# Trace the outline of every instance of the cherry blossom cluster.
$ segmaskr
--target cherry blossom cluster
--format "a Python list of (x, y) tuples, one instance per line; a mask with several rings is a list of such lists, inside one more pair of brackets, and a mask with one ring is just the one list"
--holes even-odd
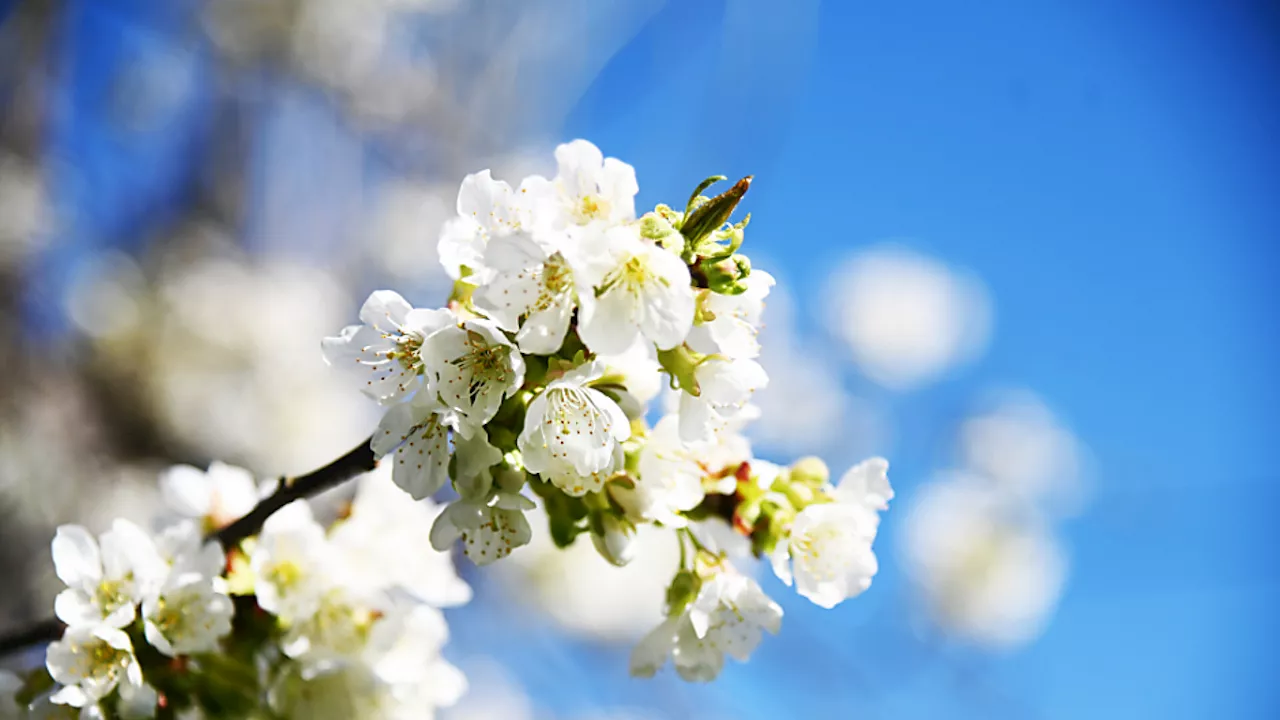
[[(402, 548), (425, 546), (436, 506), (412, 501), (376, 472), (365, 477), (344, 516), (326, 530), (303, 499), (287, 505), (267, 518), (259, 534), (229, 549), (205, 537), (249, 512), (273, 488), (257, 483), (248, 471), (215, 462), (207, 471), (180, 465), (161, 475), (160, 488), (168, 510), (153, 533), (123, 519), (96, 538), (81, 525), (60, 526), (51, 545), (56, 572), (67, 587), (55, 599), (56, 616), (67, 627), (46, 652), (47, 677), (0, 677), (0, 712), (7, 704), (49, 713), (76, 708), (80, 718), (221, 717), (332, 718), (431, 718), (435, 708), (453, 704), (466, 691), (465, 677), (439, 656), (448, 633), (440, 608), (466, 603), (472, 590), (457, 576), (448, 555), (426, 551), (403, 557)], [(397, 562), (369, 561), (397, 556)]]
[(667, 593), (666, 619), (635, 648), (632, 673), (649, 676), (668, 661), (689, 681), (716, 678), (726, 655), (745, 661), (765, 631), (777, 633), (783, 611), (707, 531), (714, 522), (731, 527), (757, 557), (768, 558), (779, 578), (827, 609), (867, 588), (878, 567), (871, 547), (892, 494), (884, 460), (869, 459), (832, 485), (825, 464), (811, 457), (786, 468), (755, 459), (742, 431), (759, 413), (750, 398), (769, 381), (759, 362), (761, 315), (774, 280), (740, 252), (748, 219), (729, 221), (752, 182), (749, 176), (714, 198), (701, 194), (723, 177), (704, 180), (681, 210), (663, 204), (637, 218), (635, 170), (581, 139), (556, 148), (557, 176), (531, 176), (513, 187), (485, 170), (462, 180), (456, 214), (442, 229), (438, 254), (455, 287), (445, 308), (416, 308), (394, 291), (374, 291), (359, 311), (360, 323), (322, 341), (327, 362), (350, 371), (361, 390), (386, 408), (370, 445), (391, 466), (392, 481), (416, 500), (445, 492), (452, 498), (429, 530), (432, 549), (443, 552), (460, 539), (469, 558), (479, 566), (499, 560), (531, 540), (527, 513), (541, 506), (556, 544), (563, 548), (585, 533), (605, 559), (622, 566), (635, 555), (636, 525), (649, 522), (677, 533), (683, 559)]

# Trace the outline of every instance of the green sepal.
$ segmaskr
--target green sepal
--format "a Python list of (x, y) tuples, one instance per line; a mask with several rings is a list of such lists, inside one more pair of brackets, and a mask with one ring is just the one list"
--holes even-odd
[(686, 569), (678, 572), (674, 577), (666, 592), (666, 614), (671, 617), (682, 613), (696, 598), (700, 591), (702, 582), (700, 577), (694, 572)]
[(676, 389), (680, 389), (689, 394), (696, 397), (700, 395), (700, 388), (695, 376), (695, 370), (705, 356), (692, 350), (683, 344), (669, 350), (658, 351), (657, 356), (662, 369), (670, 376), (672, 387)]

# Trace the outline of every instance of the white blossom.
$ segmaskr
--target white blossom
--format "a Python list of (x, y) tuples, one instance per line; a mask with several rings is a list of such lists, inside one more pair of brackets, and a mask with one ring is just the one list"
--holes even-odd
[(761, 315), (765, 305), (764, 300), (775, 283), (774, 278), (766, 272), (754, 269), (743, 282), (747, 290), (739, 295), (727, 295), (709, 292), (702, 304), (701, 309), (712, 316), (710, 320), (694, 325), (686, 341), (694, 351), (706, 354), (717, 354), (734, 359), (759, 357), (760, 345), (757, 338), (761, 325)]
[(260, 499), (259, 487), (254, 477), (248, 470), (215, 461), (204, 471), (188, 465), (176, 465), (165, 471), (159, 479), (161, 496), (167, 506), (181, 517), (200, 520), (207, 530), (221, 528), (247, 514)]
[(665, 620), (638, 643), (631, 656), (631, 674), (649, 678), (669, 660), (673, 662), (679, 675), (687, 681), (707, 682), (716, 678), (723, 667), (725, 654), (744, 663), (758, 644), (764, 630), (775, 635), (779, 630), (783, 613), (781, 607), (768, 597), (754, 580), (731, 569), (723, 567), (704, 580), (698, 595), (682, 613)]
[(528, 544), (533, 534), (524, 512), (535, 507), (534, 502), (518, 494), (494, 489), (477, 498), (462, 498), (447, 505), (436, 519), (430, 531), (431, 546), (438, 551), (447, 551), (460, 537), (463, 541), (465, 555), (477, 565), (483, 566), (508, 556), (515, 548)]
[(448, 638), (448, 628), (442, 614), (432, 608), (419, 605), (401, 605), (392, 610), (371, 629), (366, 659), (380, 678), (392, 688), (387, 718), (413, 720), (440, 708), (454, 705), (467, 690), (467, 681), (461, 672), (441, 657), (440, 652)]
[(636, 226), (620, 226), (607, 229), (603, 237), (603, 255), (584, 262), (579, 293), (579, 333), (585, 345), (594, 352), (610, 354), (625, 352), (638, 336), (642, 336), (662, 350), (668, 350), (682, 343), (692, 327), (695, 301), (688, 268), (679, 257), (654, 243), (642, 239)]
[(457, 200), (457, 216), (444, 224), (438, 244), (438, 253), (442, 265), (451, 278), (458, 281), (462, 276), (462, 267), (478, 274), (483, 269), (486, 247), (492, 238), (508, 234), (521, 228), (527, 216), (523, 201), (529, 190), (523, 187), (517, 196), (507, 182), (493, 180), (490, 169), (465, 176), (460, 188)]
[(447, 628), (440, 613), (429, 606), (411, 605), (391, 608), (364, 630), (364, 638), (350, 655), (340, 660), (318, 664), (302, 663), (282, 677), (269, 694), (270, 707), (282, 717), (299, 720), (414, 720), (433, 717), (435, 709), (453, 705), (467, 689), (466, 679), (459, 671), (440, 657), (439, 652), (447, 638)]
[(905, 523), (904, 561), (936, 623), (951, 634), (977, 644), (999, 648), (1016, 647), (1034, 640), (1045, 628), (1063, 591), (1068, 568), (1067, 557), (1059, 541), (1038, 518), (1025, 514), (1025, 507), (1014, 497), (981, 479), (960, 475), (927, 485), (918, 492)]
[(639, 462), (639, 473), (632, 491), (620, 490), (613, 492), (628, 510), (643, 519), (675, 528), (687, 526), (687, 520), (677, 513), (691, 510), (699, 505), (705, 496), (703, 481), (708, 472), (701, 463), (700, 444), (687, 445), (680, 439), (678, 430), (679, 418), (674, 415), (666, 415), (656, 425), (641, 448)]
[(554, 484), (566, 493), (576, 496), (599, 490), (608, 477), (622, 468), (624, 458), (621, 443), (630, 437), (630, 424), (620, 407), (604, 393), (588, 385), (603, 376), (605, 368), (598, 360), (574, 369), (549, 383), (544, 391), (534, 398), (527, 411), (523, 429), (518, 438), (518, 445), (526, 468)]
[(341, 568), (339, 572), (344, 584), (368, 592), (392, 588), (403, 589), (418, 600), (435, 607), (451, 607), (467, 603), (472, 597), (471, 588), (458, 576), (450, 554), (432, 549), (430, 542), (430, 528), (442, 509), (430, 500), (414, 501), (390, 482), (391, 468), (385, 463), (361, 479), (349, 516), (330, 531), (329, 539), (333, 554), (332, 561)]
[(383, 404), (400, 402), (424, 386), (425, 371), (420, 351), (426, 338), (439, 329), (454, 325), (455, 317), (447, 310), (415, 309), (397, 293), (387, 290), (373, 292), (362, 306), (359, 317), (363, 324), (345, 327), (336, 337), (326, 337), (321, 344), (328, 364), (342, 368), (361, 369), (357, 376), (363, 380), (362, 391)]
[(303, 663), (306, 673), (320, 673), (335, 665), (348, 662), (358, 657), (365, 647), (368, 629), (375, 620), (374, 608), (370, 607), (370, 600), (376, 600), (375, 596), (361, 597), (339, 585), (329, 585), (318, 594), (312, 612), (297, 616), (289, 623), (281, 644), (281, 650), (287, 656)]
[(201, 527), (191, 520), (183, 520), (164, 527), (155, 537), (154, 541), (159, 555), (167, 568), (166, 579), (178, 576), (198, 575), (207, 578), (216, 578), (225, 570), (226, 556), (221, 544), (215, 540), (206, 541)]
[(434, 378), (440, 401), (459, 415), (461, 433), (468, 436), (493, 418), (503, 400), (518, 391), (523, 383), (525, 364), (519, 350), (509, 342), (497, 325), (485, 319), (469, 319), (444, 328), (429, 337), (422, 348), (422, 357)]
[(58, 528), (52, 543), (53, 558), (57, 575), (68, 587), (55, 598), (55, 615), (69, 626), (101, 624), (118, 629), (127, 625), (136, 617), (136, 607), (151, 587), (162, 580), (166, 568), (152, 539), (145, 531), (124, 519), (117, 519), (110, 530), (96, 541), (86, 529), (77, 525), (65, 525)]
[(82, 716), (92, 717), (97, 704), (119, 686), (124, 694), (126, 687), (140, 692), (143, 686), (142, 671), (134, 655), (131, 640), (122, 630), (102, 625), (80, 625), (68, 627), (61, 639), (50, 644), (46, 653), (46, 667), (51, 677), (62, 686), (51, 698), (54, 703), (82, 708)]
[(515, 339), (522, 352), (539, 355), (553, 354), (561, 348), (577, 303), (576, 273), (568, 234), (534, 236), (523, 232), (494, 239), (489, 243), (484, 256), (484, 263), (491, 275), (473, 294), (473, 303), (505, 331), (516, 333)]
[(728, 360), (717, 356), (711, 356), (696, 367), (693, 373), (701, 394), (695, 396), (687, 392), (681, 393), (679, 398), (680, 436), (686, 442), (712, 442), (717, 434), (731, 428), (731, 424), (748, 408), (751, 395), (768, 384), (768, 376), (756, 361), (749, 359)]
[(580, 139), (559, 146), (554, 150), (559, 172), (552, 182), (536, 176), (527, 179), (525, 188), (532, 197), (535, 221), (558, 230), (574, 225), (625, 223), (635, 219), (634, 199), (638, 189), (634, 168), (616, 158), (605, 158), (600, 150), (588, 141)]
[(221, 582), (221, 578), (204, 576), (198, 573), (172, 573), (163, 587), (143, 600), (144, 633), (148, 643), (167, 656), (217, 651), (219, 640), (230, 632), (234, 607)]
[(918, 388), (940, 377), (949, 370), (980, 355), (988, 345), (993, 319), (992, 304), (989, 292), (979, 278), (926, 255), (893, 245), (861, 250), (831, 271), (827, 284), (829, 327), (846, 342), (854, 360), (864, 375), (890, 389), (902, 391)]
[(254, 581), (254, 589), (258, 604), (265, 610), (286, 619), (308, 617), (316, 611), (329, 584), (326, 574), (329, 561), (328, 542), (323, 529), (315, 520), (305, 500), (298, 500), (284, 507), (267, 519), (250, 555), (250, 568)]
[(665, 385), (661, 370), (653, 344), (637, 337), (630, 347), (621, 353), (597, 355), (597, 359), (604, 363), (608, 369), (607, 374), (620, 376), (622, 384), (630, 395), (640, 404), (645, 405), (657, 397)]
[(869, 588), (879, 566), (872, 547), (879, 525), (878, 511), (885, 510), (893, 494), (887, 476), (888, 463), (880, 458), (873, 458), (851, 468), (832, 492), (833, 502), (809, 505), (796, 516), (786, 537), (779, 542), (771, 558), (775, 574), (788, 586), (794, 581), (799, 593), (821, 607), (830, 608), (844, 600), (857, 595)]
[(371, 447), (376, 458), (382, 459), (390, 455), (393, 482), (416, 500), (431, 496), (448, 482), (449, 444), (450, 432), (458, 426), (457, 414), (439, 404), (435, 397), (419, 394), (410, 401), (390, 408), (382, 418), (372, 440)]

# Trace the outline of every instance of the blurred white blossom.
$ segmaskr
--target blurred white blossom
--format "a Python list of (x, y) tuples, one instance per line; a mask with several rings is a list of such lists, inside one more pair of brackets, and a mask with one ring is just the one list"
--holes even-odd
[(967, 469), (986, 478), (1012, 493), (1055, 513), (1070, 514), (1082, 507), (1088, 488), (1084, 486), (1087, 454), (1077, 439), (1054, 415), (1044, 402), (1028, 391), (999, 394), (985, 409), (964, 420), (959, 431), (961, 459)]
[(935, 621), (947, 632), (981, 645), (1010, 648), (1031, 641), (1042, 632), (1061, 595), (1067, 571), (1066, 555), (1046, 526), (1011, 503), (1007, 495), (976, 477), (957, 475), (924, 486), (917, 492), (904, 525), (905, 539), (904, 559)]
[(973, 276), (920, 253), (896, 246), (883, 246), (856, 253), (831, 273), (828, 282), (829, 313), (833, 331), (848, 344), (853, 359), (867, 377), (894, 390), (909, 390), (931, 382), (955, 366), (978, 356), (986, 347), (992, 321), (991, 302), (983, 285)]

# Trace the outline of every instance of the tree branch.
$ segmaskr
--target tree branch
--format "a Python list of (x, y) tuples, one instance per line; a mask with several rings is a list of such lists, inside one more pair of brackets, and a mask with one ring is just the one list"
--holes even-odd
[[(373, 469), (377, 464), (368, 440), (322, 468), (300, 476), (282, 479), (280, 485), (273, 494), (262, 500), (246, 515), (209, 535), (206, 540), (218, 540), (225, 549), (233, 547), (241, 541), (258, 533), (267, 519), (276, 511), (295, 500), (312, 497)], [(61, 636), (63, 624), (55, 618), (46, 618), (23, 628), (0, 634), (0, 657), (36, 644), (51, 642)]]

